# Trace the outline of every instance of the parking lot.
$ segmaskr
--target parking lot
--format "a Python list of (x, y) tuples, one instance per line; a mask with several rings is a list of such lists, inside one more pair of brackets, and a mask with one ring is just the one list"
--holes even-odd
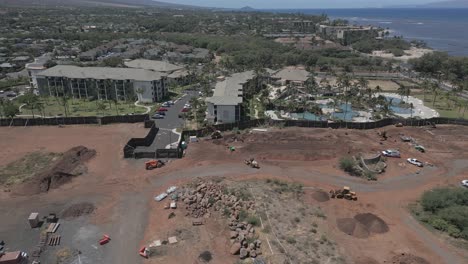
[[(185, 104), (189, 102), (192, 97), (198, 96), (198, 92), (194, 91), (190, 91), (180, 98), (179, 100), (175, 101), (175, 104), (169, 107), (164, 107), (169, 110), (165, 112), (166, 114), (163, 119), (155, 119), (156, 126), (160, 129), (152, 145), (148, 147), (138, 147), (137, 150), (146, 150), (144, 151), (150, 150), (163, 149), (172, 143), (177, 142), (179, 138), (179, 135), (173, 132), (174, 129), (183, 127), (185, 120), (178, 117)], [(149, 113), (152, 115), (155, 113)]]

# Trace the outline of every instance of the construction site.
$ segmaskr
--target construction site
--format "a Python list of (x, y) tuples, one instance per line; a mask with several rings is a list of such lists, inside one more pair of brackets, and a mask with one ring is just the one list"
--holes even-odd
[[(129, 124), (16, 127), (0, 127), (0, 212), (2, 219), (0, 230), (1, 263), (61, 263), (65, 264), (132, 263), (349, 263), (365, 264), (384, 263), (416, 264), (437, 263), (468, 263), (468, 251), (456, 241), (439, 232), (427, 228), (413, 217), (409, 206), (419, 200), (424, 191), (443, 186), (459, 187), (459, 181), (468, 178), (468, 135), (466, 126), (444, 125), (415, 127), (391, 126), (366, 130), (348, 129), (282, 127), (276, 126), (222, 132), (216, 131), (210, 136), (185, 138), (182, 159), (142, 159), (124, 158), (122, 151), (130, 138), (144, 138), (148, 132), (143, 123)], [(385, 163), (373, 180), (344, 170), (341, 162), (344, 157), (350, 157), (361, 170), (372, 170), (374, 160)], [(382, 154), (386, 150), (395, 150), (399, 157), (392, 157)], [(415, 166), (414, 160), (420, 161), (424, 166)]]

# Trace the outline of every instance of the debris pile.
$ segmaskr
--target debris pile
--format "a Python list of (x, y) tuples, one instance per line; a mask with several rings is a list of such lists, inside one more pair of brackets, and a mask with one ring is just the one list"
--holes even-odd
[(245, 201), (232, 194), (228, 194), (225, 186), (211, 182), (204, 182), (200, 181), (195, 188), (187, 188), (183, 190), (180, 195), (181, 200), (186, 204), (187, 211), (186, 215), (195, 218), (205, 217), (206, 218), (210, 217), (210, 208), (216, 211), (224, 209), (230, 212), (230, 217), (237, 219), (241, 210), (254, 210), (254, 201)]
[[(246, 212), (255, 212), (255, 203), (246, 199), (246, 193), (237, 196), (235, 192), (229, 192), (225, 186), (212, 182), (199, 181), (191, 188), (186, 188), (180, 191), (180, 199), (186, 204), (187, 216), (198, 218), (204, 217), (208, 219), (211, 215), (211, 210), (218, 211), (222, 211), (225, 216), (229, 217), (228, 227), (230, 231), (231, 246), (230, 253), (234, 255), (238, 254), (241, 259), (249, 257), (254, 258), (261, 254), (260, 246), (261, 242), (256, 234), (254, 225), (245, 221), (239, 220), (245, 217)], [(245, 198), (241, 200), (238, 196)]]
[(16, 194), (25, 195), (31, 195), (49, 191), (51, 189), (57, 188), (70, 181), (74, 177), (81, 175), (87, 172), (86, 162), (93, 158), (96, 154), (96, 150), (89, 149), (83, 146), (77, 146), (67, 151), (49, 168), (39, 172), (30, 180), (26, 182), (15, 191)]
[(234, 255), (239, 254), (240, 259), (244, 259), (250, 256), (250, 257), (254, 258), (261, 254), (260, 245), (261, 247), (261, 240), (256, 239), (255, 232), (255, 227), (245, 221), (241, 222), (236, 219), (231, 219), (229, 225), (230, 231), (230, 238), (232, 243), (230, 253)]

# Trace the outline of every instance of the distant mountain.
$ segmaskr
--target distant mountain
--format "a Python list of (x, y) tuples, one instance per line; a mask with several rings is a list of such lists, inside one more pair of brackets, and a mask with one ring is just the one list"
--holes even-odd
[(406, 5), (386, 6), (389, 8), (468, 8), (468, 0), (452, 0), (448, 1), (442, 1), (419, 5)]
[(192, 9), (198, 7), (186, 5), (175, 4), (157, 1), (147, 0), (0, 0), (0, 5), (15, 6), (27, 7), (30, 6), (95, 6), (122, 7), (146, 7), (150, 6), (153, 7), (176, 8), (188, 8)]
[(255, 9), (249, 6), (246, 6), (239, 9), (242, 11), (255, 11)]
[(445, 1), (429, 3), (421, 6), (425, 7), (444, 8), (468, 8), (468, 0), (452, 0), (450, 1)]

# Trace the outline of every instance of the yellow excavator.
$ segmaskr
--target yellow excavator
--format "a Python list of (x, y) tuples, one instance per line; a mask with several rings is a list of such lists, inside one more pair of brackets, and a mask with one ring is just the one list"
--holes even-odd
[(356, 201), (357, 200), (357, 196), (355, 192), (351, 191), (350, 187), (346, 186), (345, 186), (341, 189), (330, 190), (330, 196), (331, 198), (344, 199)]

